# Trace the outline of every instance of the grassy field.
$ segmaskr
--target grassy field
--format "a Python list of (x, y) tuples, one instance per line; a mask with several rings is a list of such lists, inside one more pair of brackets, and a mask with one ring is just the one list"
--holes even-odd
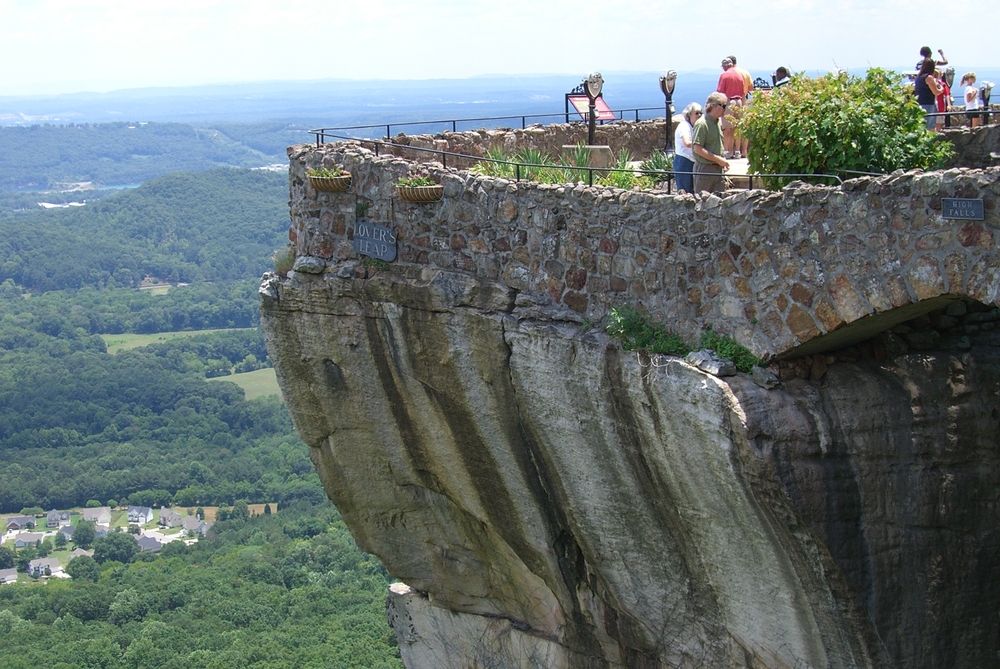
[(115, 353), (119, 351), (132, 349), (181, 337), (187, 337), (218, 332), (234, 331), (238, 329), (207, 329), (198, 330), (141, 334), (130, 333), (116, 334), (100, 334), (106, 345), (109, 353)]
[(274, 368), (265, 368), (254, 371), (212, 378), (211, 381), (227, 381), (237, 384), (243, 389), (248, 400), (269, 396), (280, 396), (280, 391), (276, 379)]

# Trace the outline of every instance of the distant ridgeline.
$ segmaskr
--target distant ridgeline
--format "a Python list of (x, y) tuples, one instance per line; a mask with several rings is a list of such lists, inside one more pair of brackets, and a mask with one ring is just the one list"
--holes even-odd
[(278, 161), (276, 153), (265, 153), (217, 129), (201, 129), (178, 123), (120, 123), (0, 127), (0, 191), (34, 191), (71, 189), (85, 182), (99, 186), (118, 186), (133, 185), (171, 172), (201, 170), (219, 166), (254, 167)]

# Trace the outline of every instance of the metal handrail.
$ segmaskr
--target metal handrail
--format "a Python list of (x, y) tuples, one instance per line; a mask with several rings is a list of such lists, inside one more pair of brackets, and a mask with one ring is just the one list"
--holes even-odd
[[(336, 136), (334, 131), (374, 129), (385, 129), (385, 138), (391, 138), (393, 127), (425, 125), (451, 125), (452, 132), (457, 132), (458, 123), (493, 121), (501, 121), (515, 119), (520, 119), (522, 129), (527, 128), (527, 119), (560, 117), (569, 123), (570, 113), (564, 111), (549, 113), (512, 115), (506, 116), (478, 117), (421, 121), (413, 121), (350, 126), (329, 127), (312, 129), (308, 131), (316, 137), (317, 147), (325, 142), (325, 136)], [(643, 107), (629, 108), (615, 111), (616, 117), (614, 121), (624, 121), (626, 113), (634, 113), (634, 121), (639, 122), (639, 112), (646, 111), (656, 111), (661, 112), (665, 109), (661, 105), (657, 107)], [(603, 125), (605, 120), (598, 121)]]
[[(671, 194), (673, 181), (676, 174), (688, 174), (688, 172), (653, 170), (645, 170), (633, 168), (610, 167), (606, 168), (542, 163), (522, 163), (429, 148), (396, 143), (389, 141), (334, 135), (329, 135), (337, 139), (373, 145), (376, 157), (380, 156), (379, 147), (383, 146), (433, 154), (441, 157), (442, 167), (447, 168), (447, 160), (448, 156), (480, 162), (508, 165), (515, 167), (515, 182), (522, 182), (521, 168), (552, 168), (557, 169), (587, 171), (587, 186), (594, 186), (594, 173), (630, 172), (642, 175), (665, 175), (667, 184), (667, 194)], [(835, 180), (838, 185), (843, 183), (843, 179), (837, 175), (827, 174), (781, 173), (757, 173), (744, 175), (748, 179), (749, 189), (753, 189), (754, 178), (760, 179), (773, 177), (784, 178), (815, 178)], [(524, 181), (532, 181), (525, 176)]]

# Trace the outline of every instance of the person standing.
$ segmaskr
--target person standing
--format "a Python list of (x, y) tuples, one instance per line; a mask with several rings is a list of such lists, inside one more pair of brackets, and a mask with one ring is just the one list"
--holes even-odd
[(716, 91), (707, 96), (704, 113), (696, 122), (693, 129), (692, 148), (695, 165), (693, 187), (696, 193), (705, 190), (712, 192), (721, 192), (724, 188), (723, 172), (729, 168), (729, 163), (724, 157), (722, 130), (720, 121), (726, 113), (729, 102), (726, 94)]
[(787, 68), (783, 66), (779, 66), (775, 71), (773, 76), (774, 84), (774, 88), (776, 89), (788, 84), (791, 82), (789, 73)]
[[(922, 59), (917, 64), (916, 68), (919, 72), (925, 60), (932, 60), (932, 49), (928, 46), (922, 46), (919, 52)], [(940, 59), (933, 61), (935, 65), (947, 65), (948, 61), (942, 49), (938, 49), (938, 52)]]
[(735, 105), (731, 110), (732, 119), (734, 127), (734, 157), (741, 157), (746, 158), (749, 150), (749, 140), (742, 135), (739, 131), (736, 120), (743, 110), (742, 106), (750, 104), (752, 94), (754, 90), (752, 74), (747, 70), (738, 66), (735, 54), (727, 56), (733, 62), (733, 68), (743, 77), (744, 87), (743, 96), (739, 104)]
[(942, 91), (934, 74), (935, 65), (933, 61), (925, 58), (914, 83), (914, 91), (918, 103), (925, 112), (925, 122), (927, 130), (934, 130), (936, 123), (936, 115), (937, 107), (936, 98)]
[[(731, 58), (727, 56), (721, 62), (722, 71), (717, 84), (717, 91), (726, 97), (727, 103), (742, 104), (745, 93), (745, 82), (742, 75), (736, 68)], [(734, 127), (730, 119), (722, 119), (723, 146), (726, 157), (730, 157), (739, 147), (735, 146)]]
[[(942, 115), (950, 111), (951, 101), (951, 89), (946, 78), (940, 69), (935, 69), (934, 76), (938, 82), (941, 92), (936, 98), (936, 108), (939, 114), (936, 120), (937, 130), (940, 131), (946, 126), (946, 120), (951, 118), (944, 115)], [(950, 127), (950, 119), (947, 125)]]
[(693, 131), (693, 125), (702, 115), (702, 108), (700, 104), (692, 102), (683, 109), (682, 118), (675, 131), (675, 136), (674, 140), (675, 152), (673, 167), (678, 190), (690, 193), (694, 193), (694, 156), (692, 147)]
[(966, 116), (970, 123), (971, 127), (979, 127), (982, 123), (982, 115), (977, 113), (980, 108), (979, 90), (975, 86), (976, 80), (976, 76), (975, 72), (967, 72), (961, 79), (960, 86), (964, 86), (963, 98), (965, 103)]

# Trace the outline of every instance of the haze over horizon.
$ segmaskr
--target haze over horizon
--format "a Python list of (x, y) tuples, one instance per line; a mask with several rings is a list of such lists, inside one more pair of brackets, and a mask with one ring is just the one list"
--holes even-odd
[[(942, 48), (957, 71), (993, 66), (990, 40), (961, 38), (956, 30), (938, 31), (941, 6), (926, 0), (824, 3), (813, 0), (764, 0), (742, 11), (719, 14), (718, 7), (701, 2), (685, 6), (682, 25), (667, 5), (645, 6), (614, 0), (584, 6), (571, 0), (486, 2), (479, 0), (372, 1), (327, 7), (295, 0), (277, 4), (267, 0), (121, 3), (114, 0), (0, 0), (4, 21), (0, 33), (3, 97), (283, 81), (464, 79), (482, 76), (584, 75), (588, 72), (712, 71), (731, 52), (751, 71), (770, 71), (782, 64), (797, 72), (878, 67), (904, 70), (916, 62), (920, 45)], [(948, 26), (989, 26), (1000, 11), (971, 0), (956, 0), (947, 6)]]

